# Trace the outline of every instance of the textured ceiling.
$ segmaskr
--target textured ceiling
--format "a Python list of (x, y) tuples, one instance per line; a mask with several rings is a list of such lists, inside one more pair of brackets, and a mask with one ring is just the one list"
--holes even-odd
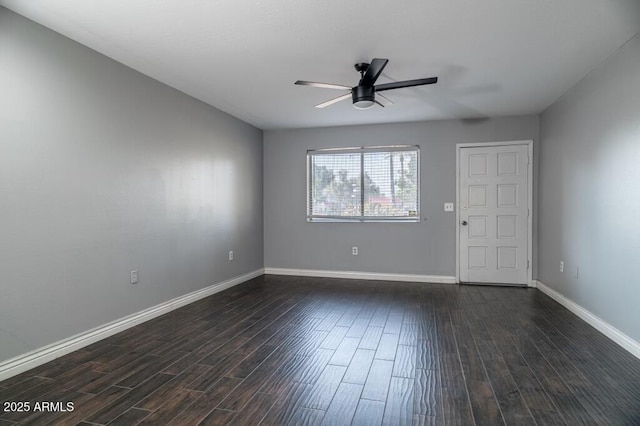
[[(635, 34), (640, 29), (640, 2), (633, 0), (406, 0), (393, 2), (386, 0), (252, 0), (27, 0), (0, 0), (2, 5), (152, 77), (261, 128), (266, 129), (514, 115), (539, 113)], [(355, 85), (359, 77), (352, 64), (368, 61), (375, 56), (391, 59), (378, 83), (438, 75), (440, 81), (436, 85), (385, 92), (396, 105), (362, 111), (353, 109), (349, 100), (321, 110), (312, 106), (342, 93), (332, 90), (292, 85), (298, 79)]]

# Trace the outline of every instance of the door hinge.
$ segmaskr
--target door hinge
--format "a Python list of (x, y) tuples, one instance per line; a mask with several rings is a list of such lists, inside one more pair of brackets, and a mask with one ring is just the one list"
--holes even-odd
[(530, 262), (531, 261), (527, 260), (527, 269), (531, 268), (530, 267)]

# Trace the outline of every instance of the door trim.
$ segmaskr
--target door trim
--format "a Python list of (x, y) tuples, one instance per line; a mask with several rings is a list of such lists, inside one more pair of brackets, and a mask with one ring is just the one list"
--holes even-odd
[(460, 285), (460, 229), (459, 225), (460, 221), (460, 196), (459, 192), (460, 176), (460, 153), (462, 148), (481, 147), (491, 147), (521, 145), (527, 146), (529, 159), (527, 170), (528, 190), (528, 209), (527, 231), (528, 235), (527, 248), (527, 259), (528, 263), (527, 276), (527, 287), (534, 287), (533, 276), (533, 260), (532, 256), (533, 252), (533, 168), (534, 161), (533, 152), (533, 140), (517, 140), (515, 141), (488, 142), (478, 143), (462, 143), (456, 144), (456, 207), (455, 211), (456, 227), (456, 239), (455, 243), (456, 251), (456, 264), (455, 273), (456, 283)]

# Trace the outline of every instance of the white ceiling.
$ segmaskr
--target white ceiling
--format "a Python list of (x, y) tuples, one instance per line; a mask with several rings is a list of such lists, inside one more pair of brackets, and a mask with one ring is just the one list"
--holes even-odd
[[(133, 68), (250, 123), (264, 129), (497, 116), (539, 113), (640, 30), (640, 2), (636, 0), (328, 0), (27, 0), (0, 0), (2, 5)], [(373, 56), (391, 59), (378, 83), (434, 76), (441, 78), (437, 85), (385, 92), (396, 105), (362, 111), (353, 109), (349, 100), (321, 110), (312, 107), (343, 92), (293, 85), (297, 79), (356, 85), (359, 77), (352, 64), (369, 61)]]

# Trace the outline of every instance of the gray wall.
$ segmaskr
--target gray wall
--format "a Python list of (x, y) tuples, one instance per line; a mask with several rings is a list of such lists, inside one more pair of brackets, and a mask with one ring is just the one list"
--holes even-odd
[[(543, 282), (632, 337), (640, 341), (640, 316), (638, 309), (640, 294), (640, 278), (637, 270), (640, 250), (640, 132), (640, 35), (633, 39), (586, 77), (541, 115), (541, 135), (539, 193), (539, 278)], [(559, 273), (559, 263), (563, 259), (565, 263), (565, 273)]]
[[(456, 143), (501, 141), (510, 140), (534, 140), (534, 151), (538, 133), (538, 119), (535, 115), (481, 120), (455, 120), (311, 129), (268, 131), (264, 132), (264, 170), (265, 267), (437, 275), (455, 275), (455, 214), (443, 212), (443, 202), (455, 202)], [(417, 223), (306, 223), (306, 150), (337, 147), (408, 144), (419, 145), (421, 149), (421, 216), (427, 219)], [(351, 256), (351, 246), (359, 246), (359, 256)]]
[[(255, 128), (0, 7), (0, 249), (0, 360), (4, 360), (198, 289), (263, 267), (262, 177), (262, 131)], [(129, 270), (139, 269), (140, 284), (129, 285)], [(236, 260), (229, 262), (227, 253), (233, 248)]]

